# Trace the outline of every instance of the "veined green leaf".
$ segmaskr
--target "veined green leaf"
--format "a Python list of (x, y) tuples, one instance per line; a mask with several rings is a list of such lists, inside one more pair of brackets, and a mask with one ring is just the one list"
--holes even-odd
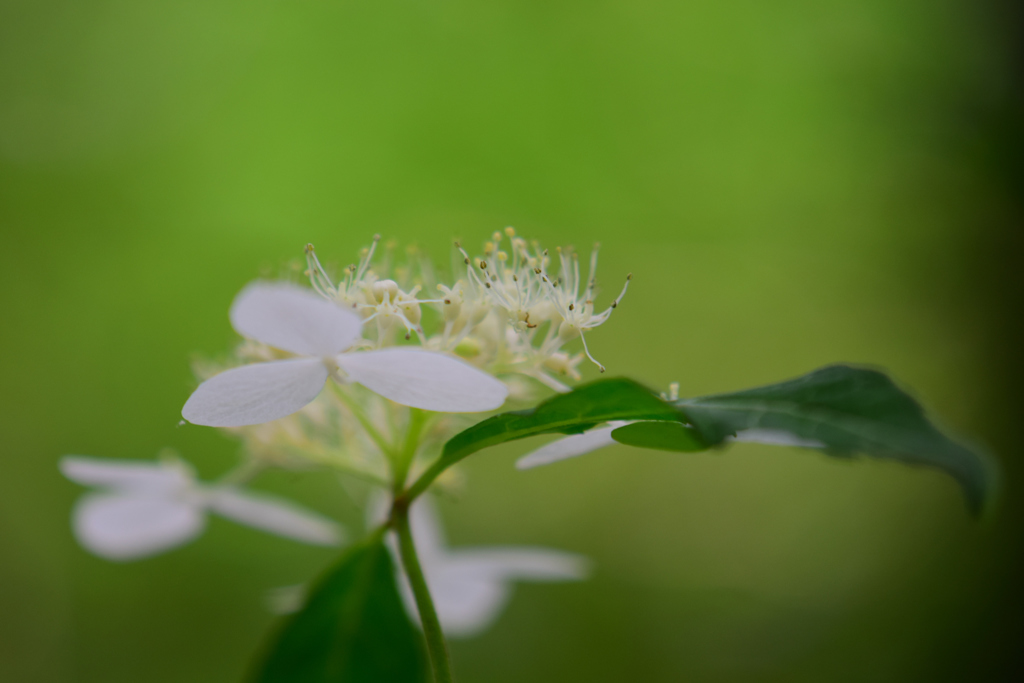
[(685, 419), (679, 409), (661, 399), (649, 389), (629, 379), (613, 378), (594, 382), (581, 386), (574, 391), (551, 398), (532, 409), (505, 413), (487, 419), (461, 432), (446, 443), (441, 456), (411, 488), (407, 494), (411, 499), (422, 492), (438, 474), (462, 459), (484, 448), (531, 436), (550, 433), (579, 434), (601, 423), (616, 420), (651, 420), (678, 421)]
[(396, 588), (394, 571), (389, 554), (378, 533), (367, 541), (348, 550), (340, 560), (315, 587), (303, 609), (288, 619), (274, 639), (262, 663), (250, 680), (254, 683), (421, 683), (426, 680), (420, 637), (406, 615)]
[(950, 439), (928, 420), (921, 406), (879, 370), (835, 364), (785, 382), (733, 393), (681, 400), (676, 403), (688, 417), (688, 422), (700, 432), (706, 442), (717, 443), (743, 430), (758, 430), (790, 436), (803, 441), (819, 442), (827, 453), (843, 456), (860, 454), (938, 468), (955, 478), (961, 486), (971, 510), (978, 513), (995, 486), (995, 469), (987, 457)]
[(997, 480), (996, 468), (987, 455), (951, 440), (929, 421), (920, 405), (879, 370), (836, 364), (786, 382), (739, 392), (666, 402), (641, 385), (626, 379), (601, 380), (548, 400), (532, 410), (500, 414), (458, 434), (446, 444), (441, 457), (406, 494), (415, 498), (444, 469), (483, 448), (538, 434), (553, 433), (576, 434), (608, 421), (635, 421), (611, 432), (617, 442), (647, 448), (684, 452), (698, 451), (720, 444), (735, 435), (765, 442), (817, 448), (830, 455), (848, 457), (859, 454), (938, 468), (959, 482), (971, 510), (978, 513), (992, 494)]

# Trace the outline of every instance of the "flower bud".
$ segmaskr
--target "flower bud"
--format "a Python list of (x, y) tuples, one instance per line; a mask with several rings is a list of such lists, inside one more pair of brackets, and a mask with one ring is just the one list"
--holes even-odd
[(564, 343), (572, 340), (576, 338), (580, 335), (580, 331), (578, 327), (569, 323), (568, 321), (563, 321), (559, 327), (558, 334), (559, 339)]
[(550, 301), (545, 299), (535, 304), (529, 311), (529, 316), (530, 322), (538, 325), (544, 322), (558, 319), (559, 315), (556, 306)]
[(568, 376), (575, 380), (579, 379), (580, 375), (576, 368), (580, 360), (580, 357), (570, 357), (567, 353), (561, 352), (557, 352), (552, 354), (542, 362), (544, 368), (559, 375)]
[(449, 298), (444, 300), (442, 311), (445, 322), (454, 322), (460, 315), (462, 308), (462, 304), (453, 298)]
[(371, 287), (371, 292), (374, 299), (378, 304), (382, 303), (385, 298), (386, 293), (389, 299), (393, 304), (396, 300), (400, 289), (394, 280), (387, 279), (375, 281)]
[(466, 337), (458, 343), (454, 349), (454, 352), (458, 355), (464, 358), (472, 358), (480, 354), (481, 350), (481, 345), (479, 341), (472, 337)]
[(419, 325), (422, 315), (420, 306), (417, 300), (402, 293), (400, 300), (400, 307), (407, 320), (413, 325)]

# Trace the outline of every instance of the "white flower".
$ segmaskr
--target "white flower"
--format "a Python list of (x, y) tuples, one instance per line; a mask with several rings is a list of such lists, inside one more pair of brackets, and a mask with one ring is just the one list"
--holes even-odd
[[(522, 470), (544, 465), (585, 454), (617, 443), (612, 437), (612, 432), (621, 427), (643, 421), (611, 421), (605, 425), (582, 433), (561, 438), (542, 446), (517, 460), (516, 468)], [(784, 430), (762, 429), (747, 429), (739, 432), (726, 441), (758, 443), (808, 448), (824, 448), (825, 444), (820, 441), (800, 438)]]
[(502, 233), (494, 232), (493, 241), (485, 244), (485, 258), (472, 258), (457, 244), (466, 265), (468, 278), (500, 308), (504, 310), (512, 327), (521, 334), (527, 334), (546, 321), (551, 321), (548, 332), (537, 353), (542, 357), (552, 355), (564, 344), (579, 336), (586, 356), (604, 373), (605, 367), (590, 354), (584, 333), (606, 322), (626, 294), (632, 275), (628, 275), (620, 293), (604, 311), (596, 314), (594, 300), (597, 289), (596, 273), (599, 247), (596, 243), (591, 254), (589, 270), (585, 286), (581, 277), (578, 255), (570, 249), (557, 248), (559, 271), (556, 277), (547, 270), (551, 261), (548, 250), (541, 250), (535, 241), (532, 253), (525, 240), (516, 236), (513, 229), (507, 228), (505, 233), (509, 238), (511, 257), (502, 248)]
[(594, 303), (599, 245), (595, 244), (592, 251), (586, 287), (582, 287), (578, 257), (574, 251), (569, 254), (560, 248), (556, 249), (560, 260), (559, 278), (553, 280), (546, 272), (542, 275), (541, 280), (547, 291), (548, 299), (554, 306), (562, 321), (557, 332), (557, 338), (561, 344), (579, 336), (586, 355), (603, 373), (606, 368), (591, 355), (587, 346), (584, 331), (598, 327), (606, 321), (624, 297), (633, 276), (630, 272), (620, 293), (603, 312), (595, 313)]
[(391, 279), (379, 279), (370, 266), (381, 236), (374, 235), (372, 247), (363, 250), (359, 265), (352, 265), (345, 269), (345, 276), (336, 286), (317, 258), (312, 244), (306, 245), (307, 271), (313, 289), (325, 299), (342, 304), (359, 312), (366, 322), (375, 319), (378, 329), (378, 345), (383, 341), (385, 333), (397, 319), (405, 328), (407, 341), (410, 337), (414, 331), (424, 341), (423, 331), (420, 326), (421, 314), (420, 303), (439, 303), (440, 300), (418, 300), (416, 296), (422, 287), (416, 284), (409, 292), (402, 291), (397, 282)]
[[(483, 632), (495, 621), (511, 596), (512, 584), (516, 581), (563, 581), (584, 579), (588, 573), (589, 563), (583, 556), (544, 548), (518, 547), (481, 547), (448, 549), (438, 515), (430, 500), (425, 497), (418, 498), (410, 510), (410, 525), (421, 566), (444, 632), (451, 637), (469, 637)], [(399, 571), (398, 584), (407, 612), (414, 621), (419, 617), (414, 596), (404, 572)], [(387, 506), (380, 499), (371, 505), (374, 519), (383, 519)], [(396, 566), (402, 566), (396, 540), (392, 535), (389, 544)]]
[(359, 316), (294, 285), (259, 282), (247, 286), (233, 302), (229, 315), (233, 326), (238, 333), (298, 357), (248, 365), (225, 371), (202, 383), (186, 402), (181, 415), (194, 424), (219, 427), (234, 427), (263, 423), (295, 413), (316, 398), (331, 375), (340, 382), (354, 381), (399, 404), (440, 412), (477, 412), (495, 409), (504, 402), (508, 391), (501, 381), (461, 361), (441, 353), (406, 347), (344, 353), (359, 337), (362, 322)]
[(60, 462), (60, 469), (66, 477), (79, 484), (100, 487), (101, 491), (88, 493), (76, 504), (73, 514), (73, 528), (78, 541), (94, 554), (113, 560), (129, 560), (149, 556), (188, 542), (202, 533), (208, 512), (214, 512), (240, 523), (303, 542), (321, 545), (338, 545), (341, 540), (341, 529), (332, 521), (274, 497), (240, 490), (230, 485), (203, 485), (196, 481), (190, 468), (182, 461), (118, 461), (66, 455)]

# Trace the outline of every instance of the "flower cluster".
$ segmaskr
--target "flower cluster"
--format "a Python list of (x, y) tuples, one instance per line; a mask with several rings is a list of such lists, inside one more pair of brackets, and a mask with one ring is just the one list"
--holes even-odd
[[(305, 253), (310, 287), (287, 281), (257, 281), (243, 288), (230, 307), (229, 322), (244, 339), (229, 359), (196, 367), (201, 382), (181, 410), (186, 422), (224, 429), (244, 442), (245, 459), (219, 483), (201, 484), (183, 461), (170, 457), (156, 463), (112, 462), (69, 456), (61, 463), (64, 474), (75, 482), (103, 489), (84, 497), (74, 512), (74, 529), (82, 545), (103, 557), (125, 560), (161, 552), (200, 535), (208, 512), (303, 542), (335, 545), (344, 537), (338, 524), (291, 504), (244, 488), (253, 477), (269, 467), (329, 469), (370, 484), (371, 491), (399, 492), (411, 475), (437, 454), (445, 441), (480, 415), (511, 401), (533, 400), (546, 393), (569, 391), (566, 381), (580, 380), (579, 366), (585, 357), (604, 370), (591, 354), (585, 334), (607, 321), (625, 294), (630, 280), (603, 310), (596, 308), (598, 247), (591, 252), (586, 280), (581, 276), (579, 258), (572, 249), (557, 248), (553, 254), (507, 230), (495, 233), (476, 255), (455, 243), (458, 269), (451, 281), (439, 282), (433, 269), (417, 251), (409, 250), (403, 263), (376, 237), (357, 262), (333, 277), (309, 244)], [(548, 551), (452, 553), (444, 549), (430, 513), (418, 505), (413, 525), (422, 528), (427, 577), (453, 615), (446, 618), (457, 631), (477, 631), (503, 604), (508, 579), (568, 579), (581, 574), (579, 561)], [(459, 483), (451, 469), (437, 481), (443, 487)], [(568, 350), (578, 338), (581, 351)]]
[[(494, 375), (524, 375), (560, 392), (569, 390), (561, 379), (580, 380), (579, 365), (585, 355), (603, 372), (605, 367), (592, 358), (584, 334), (606, 322), (627, 291), (631, 274), (619, 294), (603, 311), (596, 312), (598, 245), (592, 250), (587, 280), (581, 278), (578, 255), (571, 249), (556, 248), (556, 263), (547, 250), (516, 235), (514, 228), (507, 228), (485, 243), (481, 254), (472, 256), (456, 241), (455, 246), (462, 258), (463, 273), (449, 284), (434, 282), (433, 271), (420, 260), (391, 270), (390, 257), (377, 269), (372, 264), (380, 237), (365, 251), (359, 263), (348, 266), (336, 283), (319, 261), (311, 244), (306, 249), (309, 276), (318, 294), (360, 314), (365, 321), (375, 323), (364, 334), (378, 347), (394, 343), (396, 336), (417, 337), (423, 348), (452, 353)], [(564, 346), (578, 337), (582, 341), (583, 353), (569, 353)], [(437, 298), (417, 298), (421, 291), (436, 290)], [(426, 305), (436, 313), (430, 321), (423, 320)]]

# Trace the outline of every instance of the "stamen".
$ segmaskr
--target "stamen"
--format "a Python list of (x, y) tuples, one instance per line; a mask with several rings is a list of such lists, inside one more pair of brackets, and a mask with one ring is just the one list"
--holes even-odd
[(580, 331), (580, 338), (584, 347), (584, 351), (587, 356), (598, 368), (601, 373), (605, 373), (606, 368), (593, 357), (589, 351), (582, 329)]
[(371, 247), (368, 249), (364, 249), (357, 273), (354, 280), (359, 281), (364, 277), (375, 252), (377, 246), (381, 239), (381, 235), (376, 233), (373, 237), (373, 241)]
[(596, 272), (598, 260), (598, 255), (600, 247), (600, 243), (595, 243), (591, 254), (590, 267), (588, 274), (589, 283), (586, 295), (587, 299), (594, 299), (594, 289), (596, 286)]
[(308, 268), (307, 272), (309, 275), (312, 287), (317, 293), (326, 298), (331, 299), (335, 297), (337, 291), (330, 278), (316, 257), (314, 248), (312, 244), (308, 243), (305, 249)]

